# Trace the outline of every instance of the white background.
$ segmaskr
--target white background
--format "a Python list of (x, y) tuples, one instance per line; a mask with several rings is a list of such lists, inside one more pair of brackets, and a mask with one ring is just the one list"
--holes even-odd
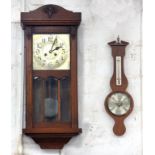
[[(143, 89), (143, 125), (144, 128), (143, 133), (143, 155), (154, 155), (155, 153), (154, 145), (155, 133), (155, 103), (154, 99), (155, 93), (154, 89), (155, 85), (155, 19), (154, 21), (155, 15), (155, 2), (151, 1), (144, 0), (143, 9), (144, 10), (143, 17)], [(11, 145), (11, 114), (10, 116), (11, 110), (11, 94), (10, 89), (11, 77), (10, 72), (11, 74), (11, 61), (10, 57), (11, 53), (11, 30), (10, 32), (11, 26), (10, 17), (11, 11), (10, 4), (9, 0), (5, 0), (1, 6), (0, 4), (0, 14), (1, 18), (0, 31), (0, 47), (1, 45), (0, 52), (1, 52), (0, 67), (1, 72), (0, 79), (0, 106), (1, 104), (0, 113), (0, 155), (11, 155), (11, 149), (10, 151)]]

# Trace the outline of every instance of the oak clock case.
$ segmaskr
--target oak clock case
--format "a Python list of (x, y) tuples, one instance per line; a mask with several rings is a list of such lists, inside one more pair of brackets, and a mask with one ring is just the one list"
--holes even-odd
[(130, 43), (124, 41), (120, 41), (119, 37), (118, 36), (117, 41), (114, 41), (107, 43), (111, 46), (112, 50), (112, 54), (114, 66), (114, 70), (113, 75), (111, 79), (110, 84), (112, 91), (106, 98), (105, 101), (105, 109), (110, 116), (114, 119), (115, 123), (113, 128), (113, 132), (118, 136), (120, 136), (124, 134), (126, 130), (124, 123), (125, 118), (130, 114), (133, 109), (133, 100), (131, 96), (126, 90), (126, 89), (128, 85), (128, 81), (125, 75), (124, 70), (124, 62), (125, 50), (126, 46)]
[(81, 13), (76, 13), (65, 9), (59, 6), (53, 5), (45, 5), (33, 11), (29, 12), (21, 12), (21, 21), (24, 32), (25, 62), (25, 70), (26, 100), (26, 126), (24, 130), (23, 128), (23, 133), (33, 138), (34, 141), (39, 144), (41, 148), (52, 149), (60, 149), (74, 136), (79, 134), (82, 130), (78, 126), (78, 113), (77, 90), (77, 32), (81, 19)]

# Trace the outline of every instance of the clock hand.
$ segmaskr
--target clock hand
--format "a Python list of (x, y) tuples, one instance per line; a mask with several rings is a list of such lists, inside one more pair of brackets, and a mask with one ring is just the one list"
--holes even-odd
[(54, 45), (57, 43), (57, 36), (56, 36), (53, 43), (51, 47), (51, 51), (50, 49), (49, 53), (52, 53)]
[(49, 53), (53, 53), (52, 52), (61, 48), (63, 47), (61, 46), (59, 46), (55, 48), (54, 49), (49, 51)]
[(63, 47), (61, 46), (57, 47), (56, 48), (52, 50), (52, 52), (61, 48)]

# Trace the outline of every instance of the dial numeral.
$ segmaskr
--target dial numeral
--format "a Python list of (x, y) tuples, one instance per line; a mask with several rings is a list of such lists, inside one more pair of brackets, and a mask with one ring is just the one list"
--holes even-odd
[(38, 59), (41, 60), (41, 58), (42, 57), (38, 56)]
[(59, 62), (60, 61), (56, 60), (56, 63), (59, 64)]
[(53, 42), (53, 37), (48, 37), (48, 42)]
[(40, 50), (38, 49), (37, 48), (35, 52), (38, 56), (40, 54)]
[(44, 39), (43, 37), (42, 42), (45, 43), (46, 41), (45, 37)]
[(38, 43), (37, 46), (38, 48), (42, 48), (43, 44), (42, 46), (42, 43)]

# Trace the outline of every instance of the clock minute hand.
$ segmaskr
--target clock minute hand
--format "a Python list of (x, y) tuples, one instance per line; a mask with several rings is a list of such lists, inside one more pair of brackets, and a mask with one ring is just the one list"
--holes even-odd
[(54, 41), (51, 47), (51, 51), (50, 49), (49, 53), (52, 53), (54, 45), (55, 45), (57, 41), (57, 37), (55, 37)]

